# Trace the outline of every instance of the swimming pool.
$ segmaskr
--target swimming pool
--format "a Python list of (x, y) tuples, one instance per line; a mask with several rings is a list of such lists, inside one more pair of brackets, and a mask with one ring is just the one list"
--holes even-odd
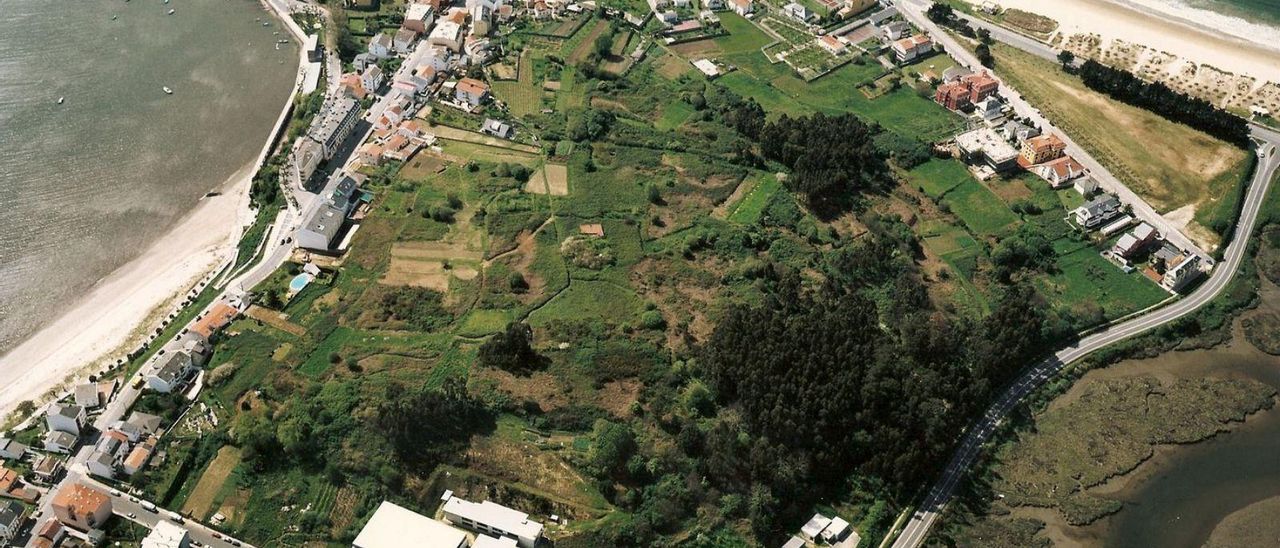
[(294, 293), (299, 292), (309, 284), (313, 277), (308, 274), (304, 273), (294, 277), (289, 284), (290, 290)]

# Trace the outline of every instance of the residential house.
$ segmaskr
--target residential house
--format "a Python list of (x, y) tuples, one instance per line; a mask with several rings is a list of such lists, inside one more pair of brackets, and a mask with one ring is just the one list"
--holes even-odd
[(87, 414), (85, 409), (79, 405), (56, 403), (49, 406), (46, 416), (47, 430), (70, 433), (79, 436), (82, 430), (87, 423)]
[(296, 239), (298, 247), (317, 252), (326, 252), (331, 251), (337, 236), (345, 225), (346, 219), (362, 200), (356, 194), (359, 185), (363, 180), (363, 176), (347, 174), (343, 176), (335, 190), (324, 205), (316, 210), (305, 222), (302, 229), (298, 233)]
[[(353, 73), (343, 74), (339, 79), (339, 89), (343, 95), (358, 100), (363, 100), (369, 93), (362, 81), (361, 74)], [(298, 139), (299, 144), (295, 146), (294, 151), (295, 159), (302, 142), (315, 142), (310, 139)], [(366, 72), (370, 68), (377, 68), (377, 65), (371, 65), (366, 68)]]
[(704, 0), (702, 3), (702, 7), (707, 10), (721, 10), (725, 9), (725, 4), (724, 0)]
[(910, 62), (933, 51), (933, 43), (929, 37), (923, 34), (919, 34), (894, 41), (891, 46), (897, 62), (901, 64)]
[(460, 103), (468, 105), (473, 108), (477, 107), (486, 101), (489, 95), (489, 87), (485, 82), (470, 78), (463, 78), (456, 83), (455, 90), (455, 100)]
[(392, 57), (393, 51), (393, 40), (391, 36), (383, 32), (379, 32), (368, 44), (368, 53), (378, 59), (386, 59)]
[(126, 422), (135, 426), (145, 435), (156, 435), (160, 430), (162, 423), (161, 417), (151, 414), (135, 411), (133, 411)]
[(999, 89), (999, 82), (984, 70), (979, 73), (973, 73), (965, 75), (959, 78), (959, 81), (965, 84), (970, 91), (970, 102), (975, 104), (981, 101), (996, 95)]
[(1025, 125), (1016, 121), (1008, 121), (1002, 126), (1000, 131), (1002, 132), (1006, 140), (1016, 143), (1020, 147), (1026, 140), (1040, 135), (1040, 130), (1034, 127)]
[(22, 478), (17, 471), (9, 469), (4, 467), (0, 467), (0, 496), (4, 496), (17, 499), (28, 502), (33, 502), (37, 500), (41, 494), (37, 490), (24, 488)]
[(1072, 157), (1064, 155), (1054, 160), (1035, 166), (1033, 172), (1048, 181), (1051, 187), (1057, 189), (1064, 188), (1071, 184), (1071, 181), (1084, 175), (1086, 168)]
[(66, 432), (56, 431), (48, 431), (43, 439), (43, 446), (46, 451), (68, 454), (74, 449), (78, 442), (78, 436)]
[(534, 548), (542, 535), (543, 527), (541, 523), (528, 519), (528, 514), (488, 501), (476, 503), (447, 495), (442, 512), (447, 522), (481, 533), (502, 537), (512, 537), (516, 539), (520, 548)]
[[(833, 545), (852, 535), (856, 537), (857, 535), (853, 530), (851, 524), (839, 516), (835, 516), (823, 531), (819, 535), (822, 540), (829, 544)], [(860, 541), (854, 540), (849, 546), (857, 546)]]
[(665, 25), (675, 25), (680, 19), (679, 14), (673, 10), (667, 10), (655, 13), (655, 18)]
[(934, 100), (939, 104), (950, 110), (956, 111), (966, 109), (972, 105), (970, 98), (971, 93), (967, 86), (963, 83), (958, 81), (943, 83), (936, 89)]
[(419, 67), (428, 66), (435, 70), (437, 73), (448, 69), (450, 65), (450, 61), (454, 53), (446, 47), (442, 46), (430, 47), (422, 58)]
[(754, 8), (754, 4), (753, 0), (730, 0), (733, 11), (739, 15), (745, 17), (752, 13)]
[(76, 386), (73, 391), (74, 397), (76, 404), (86, 409), (93, 409), (99, 407), (102, 403), (100, 399), (100, 395), (97, 383), (84, 383)]
[(897, 8), (892, 6), (890, 6), (868, 16), (867, 20), (873, 25), (879, 26), (885, 22), (899, 15)]
[(1029, 166), (1053, 160), (1063, 155), (1066, 145), (1061, 139), (1054, 134), (1049, 134), (1036, 137), (1026, 140), (1022, 146), (1020, 163)]
[(360, 76), (360, 84), (363, 89), (370, 93), (376, 92), (382, 85), (385, 79), (383, 71), (376, 64), (367, 68)]
[(813, 542), (818, 541), (822, 533), (833, 520), (819, 513), (815, 513), (802, 527), (800, 531), (800, 536), (806, 540)]
[(718, 15), (709, 9), (706, 9), (699, 12), (698, 19), (712, 27), (716, 27), (720, 25), (721, 21)]
[(219, 301), (205, 314), (199, 317), (196, 323), (191, 326), (189, 332), (200, 336), (207, 340), (212, 339), (213, 335), (237, 317), (241, 311), (226, 301)]
[(491, 57), (491, 45), (488, 39), (475, 39), (473, 38), (464, 45), (464, 50), (467, 56), (467, 62), (472, 65), (482, 65), (488, 62)]
[(1184, 254), (1166, 264), (1166, 269), (1161, 279), (1160, 285), (1170, 291), (1176, 292), (1181, 290), (1201, 275), (1200, 257), (1196, 255), (1188, 255)]
[(1152, 226), (1147, 223), (1141, 223), (1131, 231), (1123, 235), (1112, 248), (1113, 253), (1125, 258), (1130, 258), (1138, 253), (1158, 237), (1158, 233)]
[(116, 460), (108, 453), (100, 451), (96, 451), (87, 459), (86, 466), (89, 473), (100, 477), (106, 479), (110, 480), (115, 478)]
[(975, 110), (972, 115), (975, 120), (980, 121), (990, 127), (1000, 126), (1004, 120), (1006, 106), (997, 96), (992, 96), (975, 103)]
[(188, 548), (192, 545), (189, 533), (185, 528), (165, 520), (159, 520), (149, 533), (141, 542), (140, 548)]
[(21, 459), (25, 455), (29, 447), (25, 445), (8, 438), (0, 438), (0, 458), (9, 459)]
[(839, 39), (831, 35), (825, 35), (818, 39), (818, 42), (821, 47), (833, 55), (842, 55), (848, 51), (847, 45)]
[[(674, 25), (665, 32), (666, 35), (673, 36), (697, 31), (702, 28), (701, 22), (695, 19), (689, 19)], [(678, 15), (675, 20), (678, 20)]]
[(157, 441), (155, 437), (149, 437), (144, 441), (135, 445), (128, 455), (121, 463), (121, 468), (125, 474), (132, 476), (141, 471), (146, 465), (154, 452), (155, 446)]
[(29, 548), (53, 548), (59, 545), (66, 536), (66, 531), (62, 524), (55, 518), (51, 517), (35, 532), (35, 538), (28, 544)]
[(477, 4), (469, 9), (471, 20), (471, 35), (480, 37), (487, 36), (490, 31), (490, 22), (492, 18), (492, 9), (483, 4)]
[(369, 53), (360, 53), (353, 58), (353, 67), (357, 72), (362, 71), (370, 65), (376, 64), (378, 58)]
[(402, 25), (405, 28), (421, 34), (427, 33), (433, 22), (435, 17), (435, 10), (431, 5), (420, 3), (416, 3), (408, 5)]
[(798, 536), (792, 535), (788, 539), (782, 546), (782, 548), (806, 548), (806, 544), (804, 540)]
[(392, 47), (395, 52), (399, 54), (407, 54), (411, 52), (414, 44), (418, 38), (417, 32), (407, 28), (400, 28), (395, 33), (392, 39)]
[(1087, 198), (1098, 190), (1098, 185), (1096, 180), (1089, 176), (1078, 177), (1073, 184), (1073, 188), (1082, 196)]
[(65, 525), (83, 531), (101, 528), (112, 515), (112, 502), (110, 497), (105, 493), (99, 490), (80, 483), (75, 483), (63, 487), (54, 497), (52, 505), (55, 516)]
[(669, 6), (668, 0), (646, 0), (647, 5), (650, 9), (655, 15), (662, 11)]
[(378, 143), (372, 142), (367, 142), (359, 147), (355, 152), (356, 160), (364, 165), (377, 167), (381, 165), (384, 151), (384, 147)]
[(955, 139), (958, 150), (965, 161), (973, 163), (984, 163), (997, 172), (1015, 167), (1019, 153), (1010, 145), (993, 129), (984, 127), (959, 134)]
[(1113, 218), (1121, 212), (1122, 204), (1114, 195), (1104, 193), (1073, 211), (1077, 224), (1088, 229), (1092, 229)]
[(514, 135), (514, 129), (507, 123), (492, 119), (486, 119), (482, 128), (482, 132), (493, 136), (505, 139), (512, 139)]
[(809, 9), (795, 2), (791, 2), (782, 7), (782, 14), (801, 22), (807, 23), (814, 15)]
[(514, 16), (514, 9), (512, 5), (508, 4), (502, 4), (494, 11), (494, 15), (497, 22), (502, 23), (509, 22)]
[(27, 510), (24, 505), (16, 501), (5, 501), (0, 503), (0, 545), (9, 546), (21, 530), (27, 518)]
[(463, 34), (462, 27), (457, 23), (451, 20), (444, 20), (437, 23), (427, 38), (428, 44), (442, 46), (456, 52), (461, 50)]
[(388, 501), (383, 501), (379, 506), (352, 543), (352, 548), (398, 548), (406, 546), (417, 546), (437, 548), (465, 548), (469, 542), (464, 532), (439, 521), (417, 513)]
[(41, 483), (50, 484), (56, 482), (64, 469), (62, 461), (50, 455), (39, 455), (32, 464), (32, 472)]
[(900, 20), (890, 22), (879, 27), (883, 41), (890, 42), (898, 40), (906, 36), (912, 29), (909, 23)]
[(959, 81), (963, 77), (974, 73), (972, 71), (962, 66), (957, 65), (948, 68), (943, 71), (941, 79), (943, 83), (947, 83)]
[(161, 366), (157, 368), (146, 376), (147, 386), (153, 390), (163, 393), (170, 393), (180, 386), (196, 368), (192, 355), (184, 351), (177, 351), (169, 354)]

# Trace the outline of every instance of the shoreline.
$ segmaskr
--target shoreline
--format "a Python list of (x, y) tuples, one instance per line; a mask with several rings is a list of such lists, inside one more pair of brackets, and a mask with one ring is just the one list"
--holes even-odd
[[(1280, 51), (1263, 36), (1248, 40), (1230, 31), (1215, 27), (1210, 21), (1188, 19), (1188, 14), (1175, 13), (1133, 0), (1063, 0), (1051, 3), (1034, 0), (995, 0), (1002, 8), (1014, 8), (1053, 18), (1059, 25), (1055, 32), (1065, 36), (1076, 34), (1097, 34), (1105, 41), (1116, 39), (1149, 47), (1198, 64), (1207, 65), (1222, 71), (1257, 78), (1259, 85), (1264, 81), (1280, 84)], [(1276, 37), (1276, 43), (1280, 43), (1280, 28), (1254, 23)], [(1219, 14), (1218, 23), (1229, 20), (1231, 16)], [(967, 0), (972, 4), (980, 4), (979, 0)]]
[[(299, 47), (293, 86), (260, 152), (221, 183), (208, 191), (219, 194), (202, 198), (163, 235), (148, 246), (140, 255), (101, 278), (67, 309), (0, 356), (0, 416), (11, 418), (19, 403), (31, 400), (38, 408), (70, 384), (115, 363), (148, 340), (188, 296), (193, 289), (208, 283), (235, 254), (240, 238), (256, 216), (250, 201), (252, 178), (267, 159), (287, 121), (301, 81), (305, 53)], [(293, 21), (264, 0), (262, 7), (288, 29)]]

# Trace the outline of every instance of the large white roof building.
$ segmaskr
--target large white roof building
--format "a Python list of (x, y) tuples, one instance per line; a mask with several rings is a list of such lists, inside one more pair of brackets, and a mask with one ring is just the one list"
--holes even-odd
[(353, 548), (399, 548), (409, 546), (417, 546), (437, 548), (464, 548), (468, 539), (465, 533), (437, 520), (424, 516), (388, 501), (384, 500), (353, 542)]

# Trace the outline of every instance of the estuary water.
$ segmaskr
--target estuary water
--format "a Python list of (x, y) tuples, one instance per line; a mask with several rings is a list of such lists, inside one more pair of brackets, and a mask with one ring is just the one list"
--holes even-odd
[(204, 196), (255, 159), (294, 83), (297, 59), (296, 44), (275, 45), (288, 34), (266, 9), (254, 0), (0, 0), (0, 355), (64, 311), (99, 280), (134, 257), (172, 226)]

